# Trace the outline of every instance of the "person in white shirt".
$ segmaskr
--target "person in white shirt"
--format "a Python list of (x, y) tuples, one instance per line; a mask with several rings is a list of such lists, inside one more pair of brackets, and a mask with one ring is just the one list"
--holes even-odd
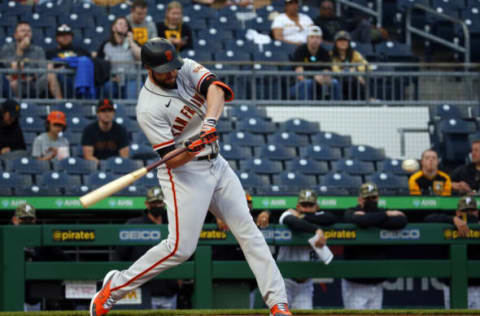
[(298, 4), (298, 0), (285, 0), (285, 13), (279, 14), (274, 20), (271, 27), (274, 39), (291, 44), (299, 45), (307, 42), (308, 27), (314, 24), (312, 19), (306, 15), (298, 12), (299, 5)]

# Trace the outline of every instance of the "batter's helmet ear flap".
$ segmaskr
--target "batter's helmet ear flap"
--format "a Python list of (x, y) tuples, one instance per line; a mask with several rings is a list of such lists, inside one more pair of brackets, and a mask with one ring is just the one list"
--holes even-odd
[(153, 72), (154, 71), (158, 73), (166, 73), (172, 71), (176, 69), (180, 69), (183, 65), (183, 60), (178, 54), (175, 47), (171, 42), (166, 39), (157, 37), (149, 40), (142, 46), (141, 51), (141, 56), (142, 66), (151, 68)]

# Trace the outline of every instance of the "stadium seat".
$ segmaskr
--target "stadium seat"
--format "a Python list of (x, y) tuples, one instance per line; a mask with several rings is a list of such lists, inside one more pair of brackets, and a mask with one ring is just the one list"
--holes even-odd
[(72, 156), (59, 161), (54, 163), (54, 170), (58, 172), (65, 172), (71, 175), (87, 175), (96, 172), (98, 169), (97, 163), (92, 160), (88, 160), (77, 157)]
[(77, 186), (81, 186), (81, 177), (78, 175), (69, 175), (64, 172), (50, 171), (51, 172), (46, 172), (41, 175), (37, 176), (37, 184), (41, 187), (57, 188), (64, 189), (68, 187)]
[(40, 174), (50, 170), (50, 165), (49, 161), (43, 160), (39, 160), (32, 157), (20, 157), (15, 159), (6, 161), (6, 170), (12, 172), (16, 172), (20, 174)]
[(299, 191), (299, 187), (293, 187), (281, 185), (271, 185), (264, 187), (260, 187), (256, 189), (258, 195), (277, 196), (286, 196), (290, 195), (293, 196), (298, 195)]
[(402, 160), (392, 159), (386, 159), (380, 164), (379, 168), (382, 172), (395, 174), (396, 175), (409, 175), (410, 173), (404, 170), (401, 165), (402, 165)]
[(145, 145), (149, 146), (151, 145), (148, 139), (143, 132), (135, 132), (133, 133), (132, 134), (132, 143), (142, 144)]
[(34, 140), (37, 136), (37, 133), (31, 132), (24, 132), (23, 134), (24, 140), (27, 145), (31, 145), (33, 144)]
[(91, 187), (96, 187), (101, 186), (115, 179), (115, 178), (112, 174), (101, 171), (99, 171), (94, 173), (90, 174), (84, 176), (84, 184)]
[(436, 124), (436, 127), (443, 136), (443, 140), (445, 153), (444, 157), (446, 161), (453, 162), (463, 163), (470, 152), (470, 148), (469, 135), (477, 131), (476, 123), (462, 120), (450, 118), (452, 119), (443, 120)]
[(311, 136), (313, 146), (314, 145), (326, 145), (332, 147), (347, 148), (351, 146), (352, 144), (351, 136), (349, 135), (342, 135), (332, 132), (320, 132)]
[[(0, 12), (4, 12), (10, 14), (8, 15), (16, 16), (20, 15), (25, 12), (25, 8), (23, 4), (21, 4), (16, 1), (3, 1), (0, 5)], [(6, 17), (2, 17), (2, 19), (4, 18)]]
[(206, 19), (198, 18), (190, 18), (188, 22), (187, 22), (190, 27), (193, 31), (199, 31), (197, 30), (207, 29), (207, 21)]
[(223, 46), (223, 41), (218, 40), (213, 37), (209, 36), (209, 34), (207, 34), (203, 33), (198, 35), (196, 40), (193, 41), (193, 45), (195, 53), (197, 54), (201, 52), (202, 51), (208, 52), (212, 55), (216, 52), (224, 49)]
[(109, 7), (109, 13), (114, 15), (117, 16), (125, 16), (129, 15), (131, 10), (131, 6), (126, 3), (121, 3), (114, 6)]
[(38, 117), (28, 116), (22, 116), (24, 117), (20, 117), (19, 122), (23, 132), (31, 132), (40, 133), (45, 131), (45, 121), (42, 119)]
[(210, 29), (206, 29), (198, 31), (198, 38), (201, 39), (205, 39), (208, 41), (220, 41), (222, 42), (226, 40), (233, 39), (234, 39), (233, 31), (217, 29), (213, 28), (208, 28)]
[(93, 120), (86, 119), (85, 117), (75, 116), (67, 116), (67, 125), (69, 130), (73, 132), (83, 132), (83, 131), (87, 126), (93, 122)]
[(129, 133), (136, 132), (142, 131), (141, 130), (137, 121), (133, 119), (126, 117), (116, 117), (115, 120), (116, 123), (124, 127)]
[(210, 27), (221, 30), (227, 30), (234, 31), (238, 30), (242, 28), (241, 24), (239, 21), (235, 16), (231, 17), (227, 16), (222, 16), (222, 15), (217, 18), (210, 21)]
[[(0, 27), (14, 27), (17, 25), (18, 19), (16, 15), (11, 15), (13, 16), (1, 16), (0, 21)], [(12, 33), (8, 34), (11, 35)]]
[(139, 185), (143, 186), (148, 189), (149, 188), (160, 185), (159, 184), (159, 181), (156, 175), (156, 172), (150, 171), (143, 177), (142, 177), (138, 180), (137, 180), (136, 184)]
[(20, 102), (20, 112), (22, 116), (30, 116), (40, 118), (45, 118), (48, 114), (48, 107), (46, 106), (42, 106), (31, 103), (22, 102), (21, 104)]
[(240, 170), (245, 171), (252, 171), (257, 174), (279, 174), (283, 171), (283, 167), (281, 161), (274, 161), (266, 159), (258, 158), (252, 158), (245, 161), (240, 161)]
[(227, 112), (230, 117), (234, 117), (238, 119), (242, 119), (246, 117), (252, 117), (250, 118), (256, 117), (264, 119), (264, 120), (268, 118), (265, 107), (262, 107), (254, 105), (241, 105), (235, 106), (235, 105), (231, 107), (230, 107)]
[(84, 133), (80, 132), (74, 132), (70, 131), (67, 129), (66, 131), (62, 133), (64, 137), (68, 140), (70, 145), (74, 146), (79, 145), (81, 145), (82, 134)]
[(375, 46), (376, 53), (382, 56), (386, 61), (391, 62), (413, 62), (418, 61), (418, 58), (413, 55), (411, 47), (405, 44), (397, 42), (391, 41), (386, 41), (388, 42), (383, 42)]
[(97, 188), (98, 187), (91, 187), (84, 185), (80, 185), (82, 186), (69, 187), (65, 188), (65, 194), (69, 196), (81, 196)]
[(114, 194), (116, 196), (142, 196), (146, 195), (147, 189), (146, 189), (141, 185), (133, 184), (119, 191)]
[(30, 175), (23, 175), (15, 173), (6, 172), (2, 172), (0, 176), (0, 188), (26, 188), (31, 186), (32, 184), (32, 176)]
[(246, 117), (236, 123), (236, 131), (243, 131), (250, 132), (256, 134), (272, 134), (277, 131), (276, 124), (272, 122), (266, 121), (257, 117)]
[(323, 161), (335, 161), (341, 159), (341, 153), (340, 149), (327, 146), (317, 145), (312, 145), (305, 148), (300, 148), (300, 154), (302, 158), (318, 160)]
[(56, 1), (48, 1), (34, 6), (35, 12), (36, 12), (40, 14), (47, 15), (60, 16), (66, 13), (70, 12), (71, 7), (70, 5), (70, 1), (62, 1), (61, 5), (56, 3), (58, 2)]
[(126, 174), (130, 172), (134, 171), (144, 166), (142, 161), (125, 158), (119, 157), (111, 157), (106, 160), (101, 161), (101, 170), (115, 174)]
[(451, 104), (440, 104), (435, 106), (432, 110), (431, 115), (432, 120), (437, 121), (439, 121), (443, 119), (452, 118), (466, 118), (469, 116), (465, 113), (463, 113), (459, 106)]
[(303, 174), (312, 175), (320, 175), (325, 174), (329, 172), (328, 163), (311, 159), (301, 158), (297, 158), (292, 161), (286, 162), (287, 166), (287, 170), (291, 172), (299, 172)]
[(228, 160), (243, 160), (251, 158), (252, 156), (251, 150), (249, 148), (236, 146), (233, 144), (227, 144), (225, 143), (220, 145), (220, 152), (223, 157)]
[(309, 140), (307, 135), (296, 134), (293, 132), (285, 131), (283, 132), (278, 132), (272, 135), (268, 135), (267, 138), (269, 144), (280, 145), (287, 147), (301, 147), (308, 146), (309, 144)]
[(250, 53), (246, 52), (240, 50), (240, 51), (227, 50), (225, 51), (220, 51), (215, 53), (214, 56), (214, 60), (220, 62), (234, 62), (251, 61), (252, 59)]
[(271, 30), (271, 23), (268, 19), (261, 16), (257, 16), (256, 18), (248, 20), (245, 24), (246, 28), (249, 29), (253, 29), (261, 33), (263, 33), (268, 34)]
[(239, 171), (237, 174), (243, 187), (246, 188), (260, 188), (265, 187), (270, 185), (269, 177), (264, 175), (258, 175), (252, 172)]
[(64, 112), (67, 117), (80, 117), (91, 118), (95, 116), (95, 111), (93, 110), (91, 105), (85, 105), (69, 102), (64, 102), (66, 103), (62, 103), (52, 106), (51, 108), (52, 112), (53, 110), (60, 111)]
[(371, 181), (377, 185), (381, 195), (391, 194), (392, 195), (409, 195), (408, 178), (405, 176), (400, 176), (390, 173), (383, 172), (379, 172), (367, 177), (367, 181)]
[(348, 155), (347, 153), (348, 158), (361, 160), (364, 161), (373, 161), (371, 162), (381, 161), (385, 159), (385, 153), (383, 149), (378, 149), (371, 146), (365, 145), (355, 145), (357, 146), (352, 146), (348, 151)]
[(35, 185), (27, 188), (19, 188), (15, 189), (15, 195), (18, 196), (61, 196), (63, 195), (60, 189), (61, 188), (40, 187)]
[(287, 147), (277, 144), (267, 144), (261, 147), (260, 147), (257, 153), (256, 157), (260, 157), (272, 160), (292, 160), (296, 158), (297, 157), (295, 148)]
[(226, 50), (239, 51), (243, 51), (248, 53), (252, 56), (258, 50), (257, 45), (250, 41), (243, 39), (231, 39), (225, 41), (224, 44)]
[(470, 144), (471, 144), (475, 141), (480, 141), (480, 132), (476, 132), (469, 134), (468, 139)]
[(135, 143), (133, 143), (129, 146), (130, 150), (130, 157), (133, 159), (145, 160), (159, 158), (158, 154), (154, 151), (152, 147), (148, 145)]
[(107, 12), (106, 7), (101, 6), (92, 4), (92, 3), (87, 2), (79, 3), (77, 2), (73, 4), (71, 13), (72, 12), (74, 12), (80, 15), (84, 15), (95, 16), (95, 17), (100, 16), (107, 15)]
[(347, 196), (351, 195), (348, 189), (343, 188), (339, 187), (332, 187), (324, 185), (320, 185), (317, 187), (317, 191), (323, 196)]
[(318, 122), (309, 122), (309, 121), (297, 118), (292, 118), (283, 123), (280, 123), (280, 126), (281, 130), (295, 133), (300, 134), (315, 134), (319, 132), (320, 131), (320, 127)]
[(0, 197), (8, 197), (13, 195), (13, 189), (11, 188), (4, 188), (0, 187)]
[(247, 132), (243, 132), (237, 131), (239, 132), (233, 132), (226, 135), (225, 136), (223, 140), (226, 143), (233, 144), (231, 145), (238, 146), (251, 146), (256, 147), (263, 146), (265, 143), (264, 137), (261, 135), (257, 135)]
[(217, 123), (216, 129), (219, 134), (229, 133), (233, 131), (234, 130), (232, 122), (227, 120), (219, 120)]
[(75, 12), (70, 13), (72, 14), (65, 14), (59, 17), (59, 24), (66, 24), (73, 28), (89, 27), (90, 26), (95, 25), (95, 21), (94, 16), (87, 14), (79, 14)]
[(185, 7), (182, 13), (186, 16), (205, 19), (215, 19), (216, 17), (216, 10), (208, 6), (197, 4), (193, 4), (195, 5)]
[(343, 174), (335, 172), (331, 172), (321, 178), (321, 185), (327, 186), (330, 190), (330, 188), (334, 189), (338, 188), (348, 190), (350, 194), (357, 195), (359, 189), (362, 183), (361, 177), (357, 176), (352, 176), (347, 174)]
[(372, 162), (367, 162), (358, 160), (346, 159), (341, 159), (334, 163), (334, 171), (341, 173), (346, 173), (352, 175), (367, 175), (372, 174), (376, 171)]
[(281, 185), (291, 187), (298, 188), (298, 192), (303, 188), (312, 188), (317, 186), (317, 181), (315, 176), (311, 175), (307, 175), (295, 172), (286, 171), (278, 175), (273, 175), (273, 184)]
[(208, 51), (200, 50), (196, 49), (198, 50), (185, 50), (180, 53), (181, 57), (185, 58), (189, 58), (194, 60), (198, 62), (208, 62), (213, 60), (212, 53)]

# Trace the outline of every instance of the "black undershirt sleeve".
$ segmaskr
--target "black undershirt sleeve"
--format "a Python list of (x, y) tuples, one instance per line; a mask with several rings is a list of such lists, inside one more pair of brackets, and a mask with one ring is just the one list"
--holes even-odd
[(310, 223), (293, 215), (289, 215), (284, 218), (283, 223), (290, 229), (294, 231), (300, 232), (304, 232), (315, 233), (317, 229), (320, 229), (317, 225)]
[(162, 158), (168, 153), (174, 150), (175, 148), (175, 146), (173, 145), (172, 145), (159, 149), (156, 151), (158, 155)]

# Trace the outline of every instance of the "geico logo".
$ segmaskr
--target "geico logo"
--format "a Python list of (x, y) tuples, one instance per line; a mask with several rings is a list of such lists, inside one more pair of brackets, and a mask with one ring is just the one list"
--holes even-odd
[(292, 235), (291, 231), (287, 230), (275, 230), (274, 235), (274, 239), (277, 240), (290, 240), (292, 239)]
[(420, 237), (420, 231), (417, 229), (406, 229), (399, 231), (395, 231), (381, 230), (380, 233), (380, 239), (419, 239)]
[(152, 230), (124, 230), (119, 233), (120, 240), (159, 240), (161, 236), (161, 235), (160, 231)]

